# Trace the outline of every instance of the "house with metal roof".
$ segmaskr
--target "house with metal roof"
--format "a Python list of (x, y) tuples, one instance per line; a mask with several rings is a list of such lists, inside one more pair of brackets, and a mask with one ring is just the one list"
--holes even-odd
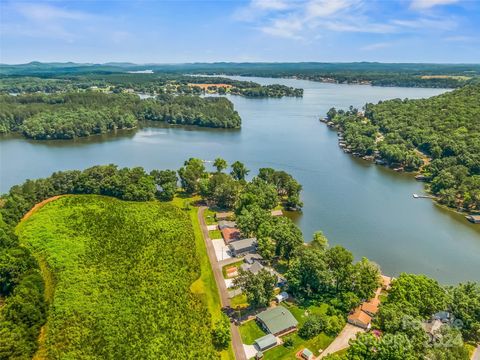
[(270, 334), (268, 334), (255, 340), (254, 345), (256, 345), (260, 351), (264, 351), (273, 347), (277, 345), (277, 339), (274, 335)]
[(232, 221), (224, 220), (220, 220), (222, 221), (218, 221), (218, 227), (221, 231), (222, 230), (226, 228), (236, 228), (236, 222)]
[(290, 332), (297, 330), (298, 322), (288, 309), (282, 306), (276, 306), (257, 314), (256, 318), (259, 323), (265, 331), (276, 336), (280, 336)]
[[(257, 240), (256, 238), (247, 238), (249, 239), (244, 239), (235, 241), (231, 241), (229, 244), (229, 248), (232, 255), (232, 256), (236, 257), (240, 257), (246, 254), (256, 252)], [(224, 231), (227, 230), (226, 228)]]

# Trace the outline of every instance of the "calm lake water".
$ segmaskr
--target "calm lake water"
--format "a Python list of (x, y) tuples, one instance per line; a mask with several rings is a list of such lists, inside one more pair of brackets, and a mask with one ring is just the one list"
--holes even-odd
[(351, 105), (360, 107), (367, 102), (376, 102), (383, 99), (428, 97), (445, 91), (436, 89), (390, 88), (349, 85), (326, 84), (288, 79), (248, 78), (260, 84), (279, 83), (305, 89), (304, 98), (262, 99), (250, 99), (230, 96), (243, 120), (243, 129), (233, 131), (170, 127), (147, 127), (139, 130), (72, 141), (30, 141), (17, 137), (0, 137), (0, 192), (6, 192), (13, 185), (30, 178), (45, 177), (58, 170), (81, 169), (97, 164), (115, 163), (121, 166), (142, 166), (149, 170), (156, 168), (178, 169), (186, 158), (197, 157), (207, 160), (220, 156), (231, 162), (238, 160), (245, 162), (254, 174), (259, 167), (272, 167), (289, 172), (303, 184), (304, 212), (296, 219), (308, 242), (314, 230), (322, 230), (333, 244), (341, 244), (351, 250), (357, 258), (365, 256), (379, 263), (386, 274), (397, 275), (401, 272), (424, 273), (446, 283), (473, 280), (480, 281), (480, 225), (471, 225), (460, 215), (441, 209), (429, 200), (412, 198), (412, 193), (422, 193), (423, 185), (415, 181), (410, 175), (397, 173), (344, 154), (337, 145), (337, 134), (318, 121), (319, 116), (324, 116), (331, 106), (345, 108)]

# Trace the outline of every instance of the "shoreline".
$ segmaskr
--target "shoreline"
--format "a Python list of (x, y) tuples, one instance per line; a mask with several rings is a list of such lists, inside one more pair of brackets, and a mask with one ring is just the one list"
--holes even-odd
[[(339, 142), (339, 146), (344, 153), (357, 158), (368, 162), (374, 165), (383, 167), (398, 173), (403, 173), (412, 177), (416, 181), (426, 184), (429, 183), (424, 180), (421, 170), (426, 164), (424, 158), (424, 164), (420, 167), (419, 171), (407, 171), (402, 167), (393, 168), (389, 166), (386, 160), (378, 156), (372, 155), (360, 156), (353, 153), (348, 149), (348, 146), (342, 146), (343, 142), (343, 131), (326, 118), (320, 118), (319, 121), (323, 123), (332, 131), (336, 131)], [(435, 205), (440, 207), (443, 209), (451, 211), (464, 217), (466, 222), (473, 224), (467, 219), (467, 216), (476, 214), (459, 209), (450, 207), (439, 202), (439, 198), (430, 191), (426, 185), (422, 187), (426, 193)]]

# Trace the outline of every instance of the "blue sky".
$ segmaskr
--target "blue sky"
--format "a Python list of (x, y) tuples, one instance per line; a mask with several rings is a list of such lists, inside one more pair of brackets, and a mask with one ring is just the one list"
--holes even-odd
[(165, 63), (229, 61), (341, 61), (480, 63), (480, 1), (436, 0), (314, 0), (180, 1), (113, 0), (95, 1), (14, 1), (0, 0), (1, 7), (0, 30), (0, 63), (22, 63), (35, 60), (42, 61), (106, 62)]

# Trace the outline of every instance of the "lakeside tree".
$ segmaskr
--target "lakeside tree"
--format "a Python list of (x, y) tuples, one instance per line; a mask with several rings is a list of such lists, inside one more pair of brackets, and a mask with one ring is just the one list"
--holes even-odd
[(244, 181), (246, 177), (250, 171), (248, 170), (244, 164), (239, 161), (235, 161), (231, 166), (232, 171), (231, 172), (232, 177), (236, 180), (240, 180)]
[(202, 160), (195, 158), (190, 158), (189, 160), (185, 161), (184, 166), (178, 170), (178, 174), (183, 188), (188, 194), (192, 194), (198, 192), (199, 188), (199, 183), (200, 179), (205, 178), (207, 174), (206, 175), (205, 167)]
[(177, 189), (178, 178), (176, 172), (172, 170), (153, 170), (150, 174), (154, 179), (155, 183), (157, 186), (157, 194), (158, 198), (165, 201), (169, 201), (173, 200), (175, 194)]
[(224, 170), (228, 167), (228, 163), (224, 159), (220, 158), (216, 158), (213, 165), (216, 169), (218, 173), (222, 172)]
[(277, 281), (276, 276), (272, 274), (264, 269), (261, 270), (256, 274), (240, 269), (239, 272), (239, 276), (234, 279), (234, 285), (240, 287), (247, 297), (248, 302), (253, 308), (264, 307), (268, 306), (269, 302), (273, 297), (274, 293), (274, 289)]

